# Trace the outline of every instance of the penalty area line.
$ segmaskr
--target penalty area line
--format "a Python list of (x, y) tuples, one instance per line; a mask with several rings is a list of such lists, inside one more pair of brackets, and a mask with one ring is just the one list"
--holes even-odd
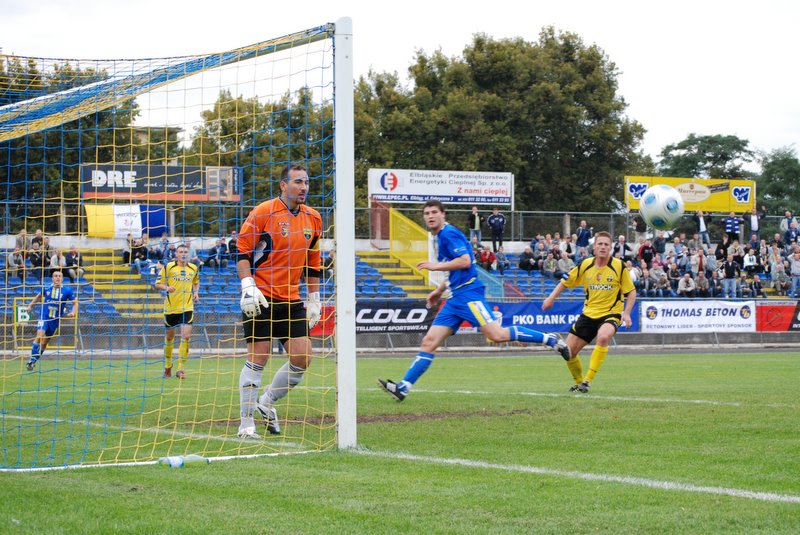
[(660, 490), (697, 493), (725, 496), (774, 503), (793, 503), (800, 504), (800, 495), (791, 495), (723, 487), (694, 485), (632, 476), (617, 476), (613, 475), (551, 469), (531, 466), (499, 464), (465, 459), (436, 457), (417, 455), (399, 452), (385, 452), (354, 449), (354, 453), (370, 456), (442, 465), (458, 466), (468, 468), (484, 469), (560, 477), (590, 481), (597, 481), (644, 487)]

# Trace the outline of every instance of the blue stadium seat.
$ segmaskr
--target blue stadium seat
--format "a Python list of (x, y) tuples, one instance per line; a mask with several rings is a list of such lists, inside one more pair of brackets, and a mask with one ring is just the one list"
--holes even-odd
[(361, 292), (362, 296), (367, 297), (375, 297), (377, 294), (376, 288), (373, 286), (363, 286), (361, 290)]
[(103, 313), (101, 308), (97, 305), (93, 303), (89, 303), (85, 305), (85, 308), (82, 304), (80, 308), (81, 308), (84, 313), (89, 314), (95, 315), (99, 315)]
[(203, 289), (204, 293), (209, 294), (207, 295), (217, 296), (221, 295), (223, 292), (221, 287), (216, 285), (209, 285), (204, 288)]
[(407, 293), (406, 292), (403, 288), (397, 286), (393, 286), (391, 289), (391, 293), (393, 296), (400, 297), (406, 297)]
[(86, 286), (81, 286), (79, 290), (80, 294), (89, 295), (95, 295), (95, 296), (99, 295), (99, 292), (96, 292), (94, 288), (90, 285), (84, 285)]
[(205, 314), (214, 312), (215, 308), (212, 304), (206, 303), (201, 302), (195, 305), (195, 312), (199, 314)]

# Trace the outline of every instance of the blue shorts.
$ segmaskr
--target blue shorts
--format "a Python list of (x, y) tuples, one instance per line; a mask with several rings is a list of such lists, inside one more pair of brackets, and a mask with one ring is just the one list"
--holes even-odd
[(44, 337), (52, 337), (59, 328), (59, 319), (51, 319), (49, 320), (39, 320), (37, 324), (37, 330), (44, 330)]
[(468, 322), (471, 326), (480, 327), (495, 320), (496, 319), (489, 308), (485, 300), (483, 288), (478, 291), (470, 291), (448, 299), (433, 321), (433, 325), (444, 326), (449, 327), (453, 333), (457, 332), (464, 321)]

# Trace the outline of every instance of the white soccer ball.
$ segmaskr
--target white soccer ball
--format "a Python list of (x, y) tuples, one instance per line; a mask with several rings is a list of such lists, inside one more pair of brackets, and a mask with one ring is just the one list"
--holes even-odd
[(646, 190), (640, 199), (640, 205), (639, 209), (640, 213), (647, 224), (652, 227), (659, 230), (671, 230), (675, 228), (684, 213), (684, 202), (680, 193), (673, 187), (663, 184), (652, 186)]

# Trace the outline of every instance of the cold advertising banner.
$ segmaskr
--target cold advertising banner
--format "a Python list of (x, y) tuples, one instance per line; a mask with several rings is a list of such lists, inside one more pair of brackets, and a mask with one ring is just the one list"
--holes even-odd
[(660, 184), (665, 184), (673, 187), (679, 191), (684, 201), (686, 212), (690, 214), (695, 211), (700, 210), (707, 212), (721, 212), (726, 214), (730, 212), (743, 213), (750, 210), (755, 206), (756, 192), (755, 182), (750, 180), (679, 178), (636, 176), (626, 176), (625, 181), (625, 196), (626, 204), (630, 210), (638, 210), (641, 197), (646, 189), (653, 185)]
[(758, 332), (777, 332), (800, 331), (800, 302), (781, 302), (773, 304), (759, 304), (757, 308), (756, 321)]
[(471, 204), (512, 205), (514, 178), (512, 173), (493, 172), (440, 171), (430, 170), (374, 169), (368, 169), (368, 192), (373, 199), (391, 203), (423, 203), (430, 199), (436, 199), (447, 204)]
[(410, 332), (425, 333), (430, 327), (437, 312), (437, 308), (427, 309), (425, 300), (409, 300), (405, 299), (389, 300), (365, 300), (357, 300), (356, 333), (406, 333)]
[(745, 301), (687, 300), (685, 301), (644, 301), (640, 303), (642, 312), (641, 327), (641, 332), (658, 333), (692, 333), (715, 332), (756, 332), (756, 324), (755, 301)]
[(110, 198), (115, 199), (140, 200), (211, 201), (234, 202), (240, 200), (238, 168), (226, 167), (170, 166), (142, 165), (86, 164), (81, 166), (81, 192), (84, 199)]

